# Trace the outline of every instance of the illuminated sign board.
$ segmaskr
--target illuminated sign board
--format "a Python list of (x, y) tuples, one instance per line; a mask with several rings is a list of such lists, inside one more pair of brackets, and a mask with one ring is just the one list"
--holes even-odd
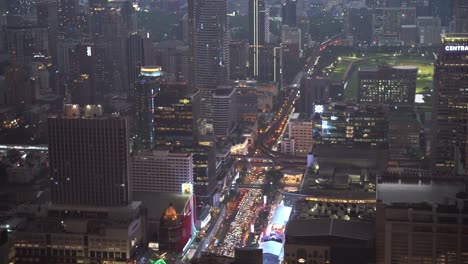
[(468, 46), (465, 46), (459, 45), (457, 46), (445, 46), (445, 50), (448, 51), (468, 51)]
[(182, 186), (182, 194), (185, 195), (191, 195), (193, 192), (193, 185), (190, 183), (183, 183)]
[(89, 45), (87, 48), (87, 56), (92, 56), (92, 49)]
[(322, 105), (315, 105), (314, 107), (315, 113), (323, 113), (324, 109), (324, 106)]

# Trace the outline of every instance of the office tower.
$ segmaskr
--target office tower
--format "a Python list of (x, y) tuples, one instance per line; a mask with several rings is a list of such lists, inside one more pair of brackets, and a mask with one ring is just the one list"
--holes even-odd
[(58, 5), (57, 1), (53, 0), (40, 0), (36, 2), (36, 7), (37, 23), (39, 27), (45, 27), (49, 29), (50, 30), (56, 30), (58, 25)]
[(247, 42), (243, 41), (239, 41), (235, 42), (230, 42), (230, 76), (231, 80), (243, 80), (247, 79), (247, 63), (249, 51), (249, 46)]
[(315, 101), (316, 102), (324, 102), (329, 100), (329, 92), (331, 84), (330, 79), (326, 77), (316, 76), (309, 76), (302, 79), (300, 89), (301, 95), (299, 99), (297, 108), (299, 112), (312, 114)]
[(58, 0), (58, 27), (59, 39), (65, 39), (63, 38), (71, 39), (75, 39), (80, 35), (76, 31), (76, 27), (78, 24), (79, 4), (79, 0)]
[(136, 113), (135, 114), (136, 129), (135, 148), (139, 150), (142, 149), (152, 149), (154, 146), (155, 137), (154, 118), (154, 110), (155, 108), (154, 99), (159, 90), (163, 75), (161, 67), (157, 66), (146, 66), (141, 68), (141, 73), (135, 84), (135, 90), (132, 95), (135, 100)]
[(74, 79), (77, 74), (87, 74), (90, 76), (93, 89), (97, 99), (99, 100), (103, 97), (104, 93), (110, 89), (111, 83), (113, 80), (109, 71), (108, 64), (107, 49), (107, 45), (101, 42), (91, 43), (83, 42), (75, 46), (72, 56), (75, 60), (70, 60), (70, 63), (73, 63), (72, 68), (74, 72), (72, 72)]
[(155, 137), (156, 146), (176, 147), (191, 147), (197, 144), (197, 124), (199, 101), (199, 93), (188, 90), (185, 83), (166, 83), (161, 85), (161, 90), (156, 94), (155, 101), (154, 125), (156, 130)]
[(164, 69), (165, 79), (169, 82), (184, 82), (188, 81), (189, 73), (194, 70), (190, 68), (190, 51), (188, 46), (184, 42), (177, 40), (165, 40), (167, 41), (162, 41), (155, 45), (155, 50), (157, 61), (160, 62), (161, 67)]
[[(466, 213), (467, 211), (466, 204), (463, 200), (448, 196), (448, 197), (443, 196), (445, 200), (455, 203), (456, 200), (461, 200), (458, 205), (450, 204), (433, 203), (428, 201), (416, 203), (411, 196), (411, 201), (399, 202), (385, 204), (381, 203), (377, 204), (376, 238), (377, 256), (377, 264), (390, 263), (463, 263), (468, 261), (468, 235), (464, 230), (468, 229)], [(428, 199), (434, 199), (434, 194), (426, 195)]]
[(5, 78), (5, 83), (3, 95), (4, 97), (4, 103), (9, 106), (29, 106), (37, 99), (36, 96), (34, 81), (29, 78), (28, 72), (24, 66), (12, 65), (7, 67), (4, 74)]
[(236, 88), (236, 101), (237, 117), (239, 121), (256, 121), (259, 107), (259, 101), (262, 99), (258, 98), (262, 96), (267, 97), (262, 95), (267, 93), (257, 92), (256, 83), (248, 83), (246, 80), (245, 83), (240, 81)]
[(53, 91), (57, 90), (57, 84), (56, 80), (57, 76), (57, 61), (58, 29), (58, 4), (56, 0), (41, 0), (36, 2), (36, 7), (37, 23), (39, 27), (43, 28), (47, 28), (48, 38), (48, 49), (49, 53), (47, 54), (51, 59), (52, 65), (48, 66), (51, 77), (51, 87)]
[(283, 25), (281, 28), (281, 40), (282, 44), (296, 44), (298, 47), (298, 51), (302, 49), (301, 31), (300, 29), (295, 27), (291, 27), (287, 25)]
[(400, 29), (399, 38), (400, 41), (402, 45), (407, 46), (413, 46), (417, 44), (418, 42), (418, 30), (416, 25), (402, 25)]
[(127, 206), (131, 201), (129, 190), (129, 167), (128, 124), (127, 119), (116, 115), (108, 116), (102, 115), (102, 107), (98, 105), (87, 105), (82, 109), (77, 105), (64, 105), (64, 115), (52, 117), (48, 119), (50, 172), (51, 183), (52, 203), (62, 205), (96, 206)]
[(264, 45), (269, 42), (269, 11), (265, 8), (265, 4), (263, 0), (249, 0), (249, 43), (252, 50), (251, 54), (250, 63), (253, 68), (253, 77), (256, 78), (259, 74), (259, 47)]
[(34, 55), (39, 54), (49, 54), (48, 33), (47, 28), (31, 27), (8, 27), (6, 30), (6, 35), (7, 45), (8, 51), (11, 57), (12, 62), (17, 64), (26, 65), (33, 61)]
[(296, 27), (297, 25), (296, 5), (297, 4), (296, 0), (286, 0), (282, 7), (282, 23), (283, 25), (287, 25), (291, 27)]
[(313, 124), (312, 119), (310, 114), (300, 113), (294, 113), (291, 118), (288, 127), (288, 134), (290, 139), (294, 139), (295, 143), (294, 152), (291, 154), (298, 156), (306, 156), (309, 152), (312, 146), (313, 138), (312, 140), (313, 130)]
[(164, 83), (155, 98), (155, 127), (156, 147), (169, 148), (176, 152), (193, 153), (193, 168), (194, 192), (197, 196), (197, 199), (202, 199), (209, 200), (216, 187), (216, 157), (211, 136), (210, 134), (203, 130), (203, 124), (199, 118), (200, 104), (200, 92), (188, 89), (187, 83)]
[(338, 103), (331, 103), (326, 105), (314, 104), (313, 138), (314, 144), (335, 146), (342, 145), (370, 148), (380, 148), (386, 146), (387, 140), (388, 121), (386, 112), (380, 107), (362, 106), (350, 105)]
[(360, 8), (362, 9), (355, 8), (349, 8), (346, 12), (345, 28), (346, 32), (352, 34), (355, 42), (359, 43), (363, 43), (370, 44), (372, 39), (372, 24), (373, 14), (371, 10), (366, 8)]
[(129, 89), (130, 94), (134, 89), (135, 82), (138, 77), (143, 66), (152, 65), (154, 62), (151, 57), (152, 53), (152, 45), (151, 41), (149, 37), (149, 33), (145, 32), (131, 32), (127, 39), (127, 57), (128, 63), (127, 67), (128, 71), (128, 78), (130, 90)]
[(229, 86), (219, 86), (215, 91), (213, 95), (212, 101), (213, 107), (213, 123), (214, 135), (222, 137), (226, 137), (229, 136), (235, 125), (237, 121), (236, 96), (236, 89)]
[(152, 151), (144, 151), (133, 156), (132, 159), (132, 190), (135, 191), (160, 192), (167, 193), (180, 193), (181, 191), (182, 185), (186, 183), (193, 184), (193, 158), (191, 153), (173, 153), (166, 150), (154, 150)]
[(121, 9), (120, 13), (122, 17), (122, 19), (128, 32), (135, 32), (137, 29), (137, 18), (135, 10), (133, 7), (133, 4), (131, 0), (127, 0), (122, 3), (120, 7)]
[(399, 8), (382, 8), (383, 14), (383, 18), (382, 33), (383, 37), (389, 38), (393, 38), (398, 39), (402, 24), (403, 25), (416, 25), (416, 9), (413, 7), (403, 8), (397, 7)]
[(81, 74), (77, 76), (69, 86), (70, 102), (73, 104), (83, 105), (96, 103), (96, 95), (93, 88), (89, 74)]
[[(258, 61), (257, 59), (258, 70), (257, 74), (254, 78), (254, 64), (250, 61), (248, 69), (248, 77), (253, 78), (260, 82), (281, 82), (282, 78), (282, 58), (283, 53), (282, 48), (273, 44), (266, 44), (258, 47)], [(250, 47), (249, 52), (249, 59), (252, 60), (254, 58), (253, 53), (254, 49)]]
[(437, 58), (434, 71), (433, 126), (433, 133), (431, 150), (432, 168), (434, 171), (450, 173), (457, 175), (467, 175), (468, 163), (468, 148), (467, 141), (468, 137), (467, 126), (468, 119), (467, 115), (468, 111), (468, 77), (466, 73), (468, 70), (468, 34), (457, 34), (455, 33), (442, 35), (442, 47)]
[(415, 100), (416, 82), (418, 71), (418, 67), (408, 66), (383, 66), (375, 68), (361, 69), (358, 72), (358, 102), (366, 104), (387, 104), (396, 106), (399, 105), (413, 105)]
[(441, 19), (438, 17), (418, 17), (417, 20), (418, 35), (419, 39), (419, 44), (424, 46), (428, 45), (431, 46), (440, 45), (440, 34), (442, 30), (441, 25)]
[(468, 33), (468, 0), (455, 0), (454, 15), (455, 29), (455, 33)]
[(194, 87), (200, 90), (201, 100), (201, 115), (205, 118), (211, 118), (212, 112), (210, 101), (215, 88), (219, 85), (229, 80), (229, 31), (227, 23), (227, 5), (226, 0), (191, 0), (189, 3), (189, 17), (189, 25), (193, 25), (193, 36), (194, 40), (192, 41), (194, 56)]
[(34, 10), (34, 0), (2, 0), (6, 2), (6, 6), (7, 10), (10, 15), (27, 16), (32, 15)]
[(105, 22), (109, 13), (108, 5), (108, 1), (106, 0), (89, 0), (89, 11), (90, 25), (91, 33), (93, 37), (103, 36), (105, 32), (104, 33), (105, 29), (102, 27), (105, 27)]

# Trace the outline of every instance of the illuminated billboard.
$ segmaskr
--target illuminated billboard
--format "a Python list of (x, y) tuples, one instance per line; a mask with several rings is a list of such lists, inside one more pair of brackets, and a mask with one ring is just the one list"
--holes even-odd
[(192, 195), (193, 193), (193, 185), (190, 183), (183, 183), (182, 186), (182, 194), (185, 195)]

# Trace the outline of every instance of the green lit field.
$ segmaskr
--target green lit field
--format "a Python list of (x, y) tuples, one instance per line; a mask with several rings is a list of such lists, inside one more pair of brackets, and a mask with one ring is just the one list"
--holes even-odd
[[(372, 56), (367, 58), (364, 57), (354, 63), (352, 71), (353, 71), (348, 81), (348, 84), (345, 91), (345, 98), (348, 100), (355, 100), (357, 97), (358, 84), (357, 75), (359, 68), (366, 67), (376, 67), (383, 64), (388, 64), (396, 66), (413, 66), (418, 67), (418, 76), (416, 86), (416, 93), (422, 93), (424, 87), (428, 87), (432, 90), (433, 82), (432, 84), (433, 72), (433, 58), (421, 57), (414, 57), (394, 56), (387, 54), (372, 54)], [(341, 65), (339, 64), (335, 69), (340, 69)], [(345, 63), (342, 65), (350, 65)], [(341, 71), (339, 70), (337, 74)], [(346, 71), (346, 69), (342, 72)]]
[(359, 59), (356, 57), (341, 57), (340, 56), (341, 60), (339, 60), (330, 78), (331, 78), (332, 81), (337, 81), (342, 80), (343, 76), (345, 73), (350, 64), (354, 61), (356, 61)]

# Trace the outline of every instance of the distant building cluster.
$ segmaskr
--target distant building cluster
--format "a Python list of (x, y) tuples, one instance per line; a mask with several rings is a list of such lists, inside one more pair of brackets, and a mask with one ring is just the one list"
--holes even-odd
[[(392, 263), (468, 263), (468, 0), (134, 0), (0, 0), (0, 263), (86, 263), (90, 264), (171, 263), (289, 264)], [(424, 58), (424, 64), (411, 63)]]

